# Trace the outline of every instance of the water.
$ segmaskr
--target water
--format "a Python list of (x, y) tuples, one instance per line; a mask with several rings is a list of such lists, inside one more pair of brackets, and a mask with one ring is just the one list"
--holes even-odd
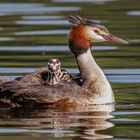
[(58, 58), (62, 63), (63, 67), (72, 73), (79, 73), (74, 57), (67, 47), (67, 34), (72, 25), (66, 20), (69, 15), (77, 13), (83, 16), (105, 25), (112, 33), (129, 41), (130, 45), (124, 45), (109, 43), (97, 43), (92, 47), (92, 51), (97, 63), (101, 66), (110, 82), (114, 92), (116, 100), (116, 106), (111, 105), (80, 107), (76, 109), (54, 109), (45, 107), (27, 108), (19, 108), (13, 109), (0, 107), (0, 140), (6, 140), (10, 139), (15, 140), (21, 139), (40, 140), (90, 140), (98, 139), (131, 140), (140, 139), (140, 75), (140, 32), (139, 27), (140, 23), (139, 8), (140, 2), (137, 0), (126, 0), (122, 1), (118, 0), (87, 0), (86, 2), (82, 0), (51, 0), (49, 1), (45, 0), (37, 1), (25, 0), (21, 2), (13, 0), (12, 4), (10, 0), (1, 0), (0, 5), (0, 76), (12, 79), (25, 74), (32, 72), (37, 68), (46, 65), (48, 60), (51, 58)]

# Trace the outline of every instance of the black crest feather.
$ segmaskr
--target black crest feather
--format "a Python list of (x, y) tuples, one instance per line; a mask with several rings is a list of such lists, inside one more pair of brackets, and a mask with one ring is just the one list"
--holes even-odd
[(71, 16), (73, 15), (69, 16), (69, 22), (71, 22), (78, 25), (84, 25), (93, 26), (97, 24), (97, 23), (87, 19), (81, 17), (77, 15), (73, 16)]

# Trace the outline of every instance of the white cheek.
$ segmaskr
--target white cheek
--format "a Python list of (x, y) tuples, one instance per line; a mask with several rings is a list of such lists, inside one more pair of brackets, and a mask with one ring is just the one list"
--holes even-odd
[(92, 31), (91, 32), (91, 39), (92, 39), (97, 42), (104, 41), (106, 40), (101, 36)]
[(105, 41), (105, 39), (101, 36), (96, 33), (90, 29), (88, 31), (88, 35), (91, 41), (98, 42)]

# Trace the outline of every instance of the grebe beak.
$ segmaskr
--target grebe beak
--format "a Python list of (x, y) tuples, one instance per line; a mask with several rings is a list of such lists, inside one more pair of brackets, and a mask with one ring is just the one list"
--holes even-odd
[(106, 41), (110, 41), (124, 44), (128, 44), (130, 43), (122, 39), (111, 34), (105, 34), (107, 35), (102, 35), (103, 37)]

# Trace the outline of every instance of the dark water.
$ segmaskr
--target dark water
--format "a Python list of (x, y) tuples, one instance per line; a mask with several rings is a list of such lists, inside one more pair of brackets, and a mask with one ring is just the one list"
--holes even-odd
[(63, 65), (70, 73), (77, 73), (78, 71), (74, 57), (67, 47), (67, 34), (71, 26), (67, 19), (69, 15), (77, 13), (104, 25), (114, 34), (129, 41), (130, 45), (124, 45), (108, 43), (96, 43), (92, 49), (97, 62), (102, 68), (107, 76), (112, 85), (116, 100), (116, 104), (115, 107), (110, 105), (85, 107), (81, 108), (65, 110), (56, 110), (48, 108), (33, 108), (35, 109), (25, 108), (12, 109), (6, 108), (0, 108), (0, 140), (21, 140), (25, 139), (36, 140), (57, 140), (81, 140), (86, 139), (90, 140), (99, 139), (130, 140), (140, 139), (140, 59), (140, 0), (79, 0), (32, 0), (16, 1), (0, 0), (0, 77), (8, 77), (12, 79), (16, 77), (35, 70), (37, 68), (47, 64), (48, 59), (53, 58), (59, 58)]

